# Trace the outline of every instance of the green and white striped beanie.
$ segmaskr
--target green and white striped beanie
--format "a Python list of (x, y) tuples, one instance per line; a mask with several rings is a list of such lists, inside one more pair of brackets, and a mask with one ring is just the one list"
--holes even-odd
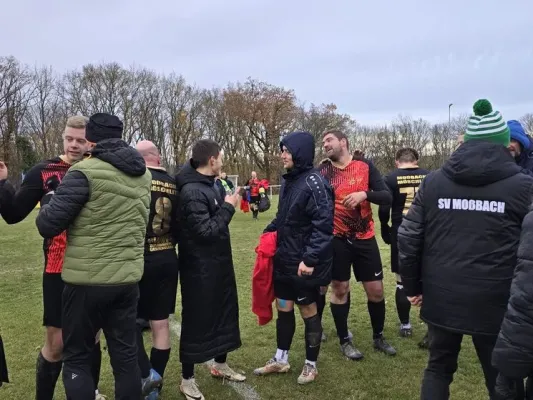
[(484, 140), (502, 144), (507, 147), (510, 142), (510, 132), (506, 122), (499, 111), (494, 111), (490, 102), (484, 98), (475, 102), (473, 107), (474, 115), (469, 118), (467, 127), (464, 138), (464, 142), (471, 140)]

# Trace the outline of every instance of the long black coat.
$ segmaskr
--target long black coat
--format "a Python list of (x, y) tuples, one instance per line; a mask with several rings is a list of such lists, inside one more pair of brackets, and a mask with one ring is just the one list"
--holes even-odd
[(400, 272), (407, 296), (423, 295), (421, 317), (426, 322), (458, 333), (497, 335), (506, 309), (516, 262), (518, 246), (522, 223), (531, 201), (533, 178), (521, 172), (507, 149), (502, 145), (473, 140), (463, 144), (450, 158), (441, 169), (429, 174), (422, 182), (412, 205), (399, 228), (398, 237)]
[(180, 345), (180, 362), (199, 364), (219, 355), (235, 350), (241, 346), (237, 289), (235, 277), (230, 239), (229, 224), (235, 212), (234, 207), (224, 202), (214, 184), (214, 177), (208, 177), (197, 172), (189, 163), (176, 177), (179, 194), (179, 228), (178, 241), (180, 265), (180, 274), (182, 301), (182, 325)]
[(505, 376), (511, 378), (522, 378), (533, 375), (533, 210), (524, 219), (518, 254), (518, 261), (511, 287), (511, 295), (508, 306), (495, 347), (492, 358), (494, 366)]

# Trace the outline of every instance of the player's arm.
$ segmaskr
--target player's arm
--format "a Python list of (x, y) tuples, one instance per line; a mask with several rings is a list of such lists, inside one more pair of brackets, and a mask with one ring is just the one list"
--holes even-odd
[[(317, 173), (307, 178), (310, 195), (307, 203), (306, 210), (311, 217), (312, 231), (309, 241), (304, 250), (302, 260), (306, 266), (312, 268), (316, 267), (327, 254), (333, 239), (333, 226), (334, 208), (332, 190), (326, 186)], [(314, 175), (315, 179), (311, 179)]]
[(56, 236), (66, 230), (71, 223), (73, 223), (89, 199), (90, 195), (90, 190), (89, 183), (85, 175), (79, 171), (69, 171), (65, 176), (48, 203), (42, 207), (36, 220), (36, 224), (40, 234), (45, 238), (51, 238)]
[[(388, 204), (383, 204), (379, 205), (378, 214), (381, 225), (388, 225), (390, 219), (391, 213), (391, 203), (386, 203)], [(392, 179), (389, 174), (383, 180), (386, 188), (389, 192), (391, 196), (391, 202), (393, 197), (393, 190)]]
[(214, 216), (210, 216), (208, 201), (207, 197), (199, 190), (181, 191), (182, 201), (182, 209), (183, 217), (193, 233), (198, 239), (208, 241), (219, 237), (229, 224), (235, 212), (234, 206), (225, 201)]
[(424, 244), (425, 226), (424, 188), (427, 181), (425, 179), (421, 185), (409, 210), (398, 230), (399, 271), (401, 276), (405, 292), (408, 297), (414, 297), (422, 294), (421, 273), (421, 267), (422, 253)]
[(0, 211), (3, 219), (9, 224), (15, 224), (25, 219), (35, 208), (44, 195), (43, 184), (41, 173), (42, 165), (39, 164), (30, 169), (26, 175), (19, 190), (15, 192), (11, 184), (6, 180), (3, 185), (9, 194), (3, 197), (0, 207)]
[(509, 378), (525, 378), (530, 372), (533, 365), (533, 342), (531, 338), (533, 334), (533, 292), (532, 288), (533, 278), (533, 248), (530, 244), (533, 240), (533, 210), (524, 218), (517, 258), (518, 256), (518, 261), (512, 282), (508, 306), (492, 356), (492, 362), (502, 375)]
[(369, 188), (370, 190), (366, 192), (367, 200), (372, 203), (379, 205), (390, 205), (392, 202), (392, 196), (385, 183), (380, 172), (379, 171), (370, 160), (365, 160), (369, 166)]

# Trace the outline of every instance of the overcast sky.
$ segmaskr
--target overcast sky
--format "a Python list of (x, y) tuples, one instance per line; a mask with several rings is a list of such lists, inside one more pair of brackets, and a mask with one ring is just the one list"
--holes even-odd
[(527, 112), (533, 112), (533, 0), (446, 0), (321, 0), (150, 0), (69, 0), (0, 0), (2, 20), (0, 46), (0, 56), (12, 55), (27, 64), (50, 65), (62, 72), (89, 63), (116, 61), (126, 66), (134, 64), (167, 73), (173, 71), (181, 74), (190, 82), (208, 88), (251, 77), (294, 89), (299, 99), (311, 103), (336, 103), (341, 111), (348, 113), (362, 123), (386, 122), (401, 113), (436, 121), (448, 119), (448, 103), (454, 103), (451, 114), (470, 113), (473, 102), (480, 97), (488, 97), (507, 119), (515, 119)]

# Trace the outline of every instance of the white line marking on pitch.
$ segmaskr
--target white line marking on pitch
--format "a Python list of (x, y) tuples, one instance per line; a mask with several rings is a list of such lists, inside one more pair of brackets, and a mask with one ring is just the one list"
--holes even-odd
[[(260, 400), (261, 398), (258, 394), (253, 387), (243, 382), (239, 382), (227, 381), (227, 384), (229, 384), (237, 394), (241, 396), (245, 400)], [(179, 339), (181, 335), (181, 324), (172, 317), (170, 317), (169, 321), (170, 329)], [(204, 363), (208, 367), (214, 360), (210, 360)]]

